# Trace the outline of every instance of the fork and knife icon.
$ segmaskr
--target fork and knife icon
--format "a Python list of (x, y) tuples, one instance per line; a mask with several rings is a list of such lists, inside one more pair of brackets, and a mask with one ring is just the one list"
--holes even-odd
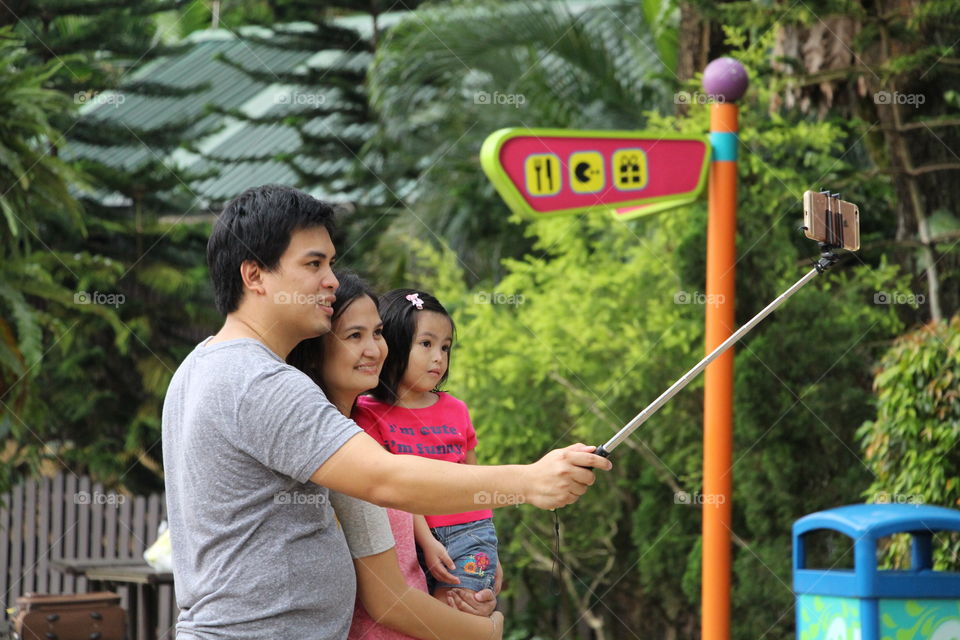
[[(547, 184), (546, 191), (553, 191), (552, 164), (549, 158), (538, 157), (533, 159), (533, 164), (536, 180), (537, 192), (541, 193), (545, 191), (542, 185), (542, 179), (545, 178)], [(540, 175), (543, 171), (543, 176)]]

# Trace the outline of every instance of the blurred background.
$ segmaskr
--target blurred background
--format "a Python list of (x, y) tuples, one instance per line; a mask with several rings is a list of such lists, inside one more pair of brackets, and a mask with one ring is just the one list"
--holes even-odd
[[(411, 285), (433, 292), (455, 315), (457, 331), (448, 390), (468, 402), (478, 431), (480, 463), (526, 463), (559, 444), (603, 442), (703, 355), (706, 201), (623, 224), (602, 213), (529, 221), (512, 216), (479, 168), (479, 145), (495, 129), (512, 126), (706, 133), (710, 103), (699, 78), (709, 60), (728, 54), (745, 64), (752, 84), (741, 102), (736, 316), (742, 324), (809, 269), (817, 249), (800, 232), (803, 191), (829, 189), (860, 205), (862, 249), (801, 291), (739, 345), (736, 354), (734, 482), (734, 638), (793, 638), (789, 526), (804, 513), (862, 501), (922, 502), (955, 508), (960, 500), (960, 178), (960, 3), (956, 0), (838, 0), (439, 2), (232, 0), (5, 0), (0, 3), (0, 299), (0, 492), (29, 479), (60, 473), (84, 475), (125, 496), (163, 491), (160, 409), (172, 373), (194, 345), (219, 328), (205, 263), (206, 237), (223, 204), (248, 187), (271, 182), (293, 185), (336, 204), (339, 214), (338, 258), (369, 277), (379, 290)], [(585, 499), (562, 512), (562, 570), (552, 573), (553, 515), (520, 506), (497, 512), (507, 583), (502, 599), (510, 638), (699, 638), (702, 380), (682, 392), (617, 451), (616, 466)], [(946, 535), (937, 546), (939, 568), (959, 566), (960, 541)], [(893, 539), (884, 560), (895, 566), (908, 550)]]

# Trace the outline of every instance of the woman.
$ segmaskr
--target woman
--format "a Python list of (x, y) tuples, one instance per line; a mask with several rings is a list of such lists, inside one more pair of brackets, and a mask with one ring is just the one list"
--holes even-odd
[[(472, 615), (443, 604), (427, 594), (425, 578), (416, 557), (412, 514), (387, 509), (396, 544), (394, 548), (379, 554), (355, 559), (358, 600), (349, 637), (368, 640), (398, 640), (412, 637), (434, 640), (438, 638), (490, 640), (502, 637), (503, 617), (498, 611), (491, 614), (492, 594), (488, 591), (480, 596), (480, 601), (470, 602), (456, 594), (449, 604), (480, 615)], [(287, 362), (305, 372), (321, 387), (330, 401), (345, 415), (350, 415), (360, 394), (376, 386), (388, 347), (380, 334), (382, 325), (377, 309), (377, 299), (363, 280), (351, 272), (337, 273), (340, 285), (336, 293), (330, 332), (323, 336), (302, 342), (288, 355)], [(331, 492), (331, 499), (348, 541), (355, 535), (363, 535), (363, 523), (352, 520), (351, 505), (354, 499)]]

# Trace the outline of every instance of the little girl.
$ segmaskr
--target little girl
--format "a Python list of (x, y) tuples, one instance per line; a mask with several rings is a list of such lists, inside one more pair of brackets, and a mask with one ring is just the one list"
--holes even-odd
[[(476, 437), (466, 404), (439, 389), (448, 376), (450, 351), (454, 336), (454, 323), (445, 309), (433, 295), (410, 289), (398, 289), (381, 296), (379, 310), (383, 325), (383, 336), (389, 348), (377, 386), (370, 396), (358, 397), (354, 420), (393, 454), (415, 455), (464, 464), (476, 464)], [(450, 515), (415, 516), (415, 535), (431, 594), (445, 601), (450, 590), (459, 587), (475, 591), (494, 587), (498, 564), (497, 541), (490, 508)], [(477, 505), (490, 504), (489, 496), (477, 494)]]

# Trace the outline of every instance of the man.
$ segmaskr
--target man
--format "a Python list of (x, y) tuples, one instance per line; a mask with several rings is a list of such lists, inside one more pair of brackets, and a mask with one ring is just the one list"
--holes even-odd
[[(270, 185), (247, 190), (226, 206), (211, 234), (207, 255), (218, 310), (227, 317), (221, 331), (198, 346), (179, 367), (168, 389), (163, 412), (164, 462), (177, 601), (181, 611), (177, 632), (181, 639), (346, 638), (354, 600), (355, 576), (348, 549), (327, 499), (329, 489), (382, 506), (418, 513), (453, 513), (477, 508), (475, 495), (481, 492), (518, 495), (539, 508), (552, 509), (574, 502), (595, 481), (591, 468), (610, 469), (611, 464), (581, 444), (554, 451), (533, 464), (492, 467), (459, 465), (412, 456), (392, 456), (329, 403), (315, 383), (283, 360), (298, 342), (329, 331), (337, 281), (331, 269), (336, 253), (330, 235), (333, 218), (331, 207), (293, 188)], [(354, 555), (379, 552), (393, 545), (383, 509), (371, 507), (368, 545)]]

